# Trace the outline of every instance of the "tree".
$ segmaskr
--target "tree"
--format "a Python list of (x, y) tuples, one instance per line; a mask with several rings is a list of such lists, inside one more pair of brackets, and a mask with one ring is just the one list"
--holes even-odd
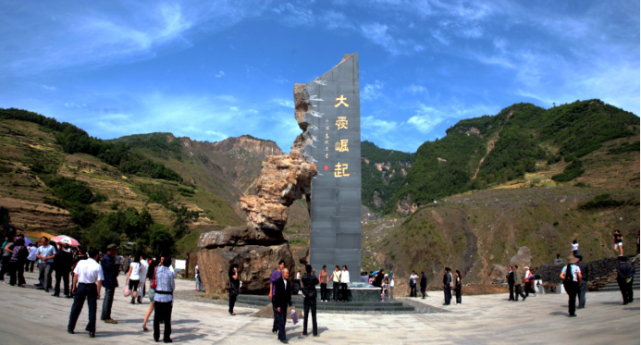
[(171, 256), (175, 249), (175, 242), (174, 238), (171, 233), (167, 227), (161, 224), (155, 224), (152, 228), (150, 237), (151, 247), (153, 254), (158, 255), (167, 256), (167, 255)]

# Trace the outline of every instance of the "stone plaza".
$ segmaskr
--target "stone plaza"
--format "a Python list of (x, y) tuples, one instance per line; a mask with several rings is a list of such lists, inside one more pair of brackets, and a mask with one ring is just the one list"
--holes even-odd
[[(569, 318), (567, 312), (567, 294), (548, 294), (529, 298), (524, 302), (507, 302), (507, 295), (463, 296), (463, 305), (442, 306), (442, 292), (431, 291), (426, 299), (413, 299), (412, 303), (423, 303), (445, 310), (437, 313), (380, 314), (372, 313), (348, 314), (318, 313), (319, 338), (301, 336), (302, 322), (295, 325), (289, 321), (286, 327), (290, 343), (299, 344), (506, 344), (578, 343), (583, 344), (640, 344), (640, 324), (639, 291), (635, 290), (634, 303), (622, 306), (619, 292), (588, 292), (586, 309), (579, 309), (577, 318)], [(37, 282), (37, 272), (26, 274), (28, 288), (23, 289), (0, 283), (0, 303), (3, 307), (0, 316), (0, 345), (23, 344), (154, 344), (151, 332), (141, 332), (140, 328), (149, 303), (147, 298), (142, 305), (131, 305), (122, 294), (123, 288), (117, 288), (112, 316), (120, 323), (113, 325), (97, 321), (96, 338), (92, 339), (83, 331), (87, 321), (87, 306), (84, 307), (74, 335), (67, 334), (66, 327), (72, 300), (52, 297), (46, 293), (33, 289), (33, 284)], [(222, 303), (210, 303), (197, 298), (182, 297), (184, 292), (189, 297), (195, 282), (177, 279), (177, 294), (172, 316), (172, 337), (175, 343), (196, 344), (278, 344), (276, 336), (271, 333), (272, 319), (252, 316), (258, 309), (237, 307), (235, 317), (227, 314), (227, 306)], [(120, 285), (124, 287), (124, 275), (119, 275)], [(102, 300), (98, 300), (98, 319)], [(396, 298), (402, 302), (408, 298)], [(153, 314), (148, 326), (152, 326)]]

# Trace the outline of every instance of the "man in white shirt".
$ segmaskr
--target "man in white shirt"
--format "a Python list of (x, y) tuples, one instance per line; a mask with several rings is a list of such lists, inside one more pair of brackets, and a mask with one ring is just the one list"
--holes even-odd
[(140, 282), (139, 284), (137, 293), (138, 297), (138, 303), (141, 304), (146, 291), (146, 285), (145, 287), (149, 265), (147, 261), (147, 257), (143, 256), (142, 260), (140, 262)]
[(417, 297), (416, 281), (419, 277), (416, 275), (415, 271), (412, 271), (412, 273), (409, 278), (410, 292), (410, 297)]
[(100, 253), (95, 249), (89, 250), (89, 259), (79, 261), (74, 270), (74, 275), (72, 291), (74, 295), (74, 302), (71, 309), (67, 331), (70, 334), (74, 334), (75, 327), (79, 316), (82, 310), (86, 298), (89, 310), (88, 316), (89, 322), (85, 328), (91, 338), (95, 337), (96, 313), (97, 301), (100, 297), (102, 282), (104, 279), (102, 268), (97, 262)]
[(38, 248), (32, 243), (30, 243), (28, 248), (29, 252), (29, 253), (25, 267), (25, 272), (33, 272), (36, 260), (37, 260), (36, 254)]

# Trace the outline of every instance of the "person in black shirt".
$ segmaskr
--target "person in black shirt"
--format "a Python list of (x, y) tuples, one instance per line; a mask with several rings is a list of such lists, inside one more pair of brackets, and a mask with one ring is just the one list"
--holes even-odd
[(508, 283), (509, 289), (509, 301), (515, 301), (514, 290), (515, 281), (514, 277), (513, 266), (509, 266), (509, 271), (506, 277)]
[(291, 297), (292, 291), (291, 283), (289, 281), (289, 270), (285, 267), (282, 271), (282, 276), (274, 283), (276, 291), (274, 305), (276, 309), (278, 320), (278, 339), (283, 343), (288, 343), (286, 336), (286, 332), (285, 328), (287, 307), (292, 307)]
[(617, 280), (623, 299), (623, 305), (633, 302), (633, 281), (635, 273), (635, 267), (627, 262), (627, 258), (624, 256), (618, 256), (617, 276)]
[(451, 299), (451, 289), (452, 277), (450, 273), (451, 272), (450, 268), (446, 267), (444, 271), (443, 281), (444, 291), (444, 295), (445, 301), (444, 305), (450, 305)]
[(237, 264), (232, 264), (229, 271), (229, 311), (228, 309), (230, 315), (234, 316), (235, 314), (233, 310), (237, 297), (240, 291), (240, 286), (238, 269)]
[(307, 326), (309, 318), (308, 317), (311, 308), (312, 322), (312, 328), (313, 334), (316, 338), (318, 335), (317, 323), (316, 314), (316, 287), (319, 283), (318, 279), (315, 275), (311, 273), (312, 269), (311, 265), (306, 265), (305, 269), (306, 273), (302, 278), (302, 291), (304, 298), (304, 317), (303, 330), (302, 335), (307, 337)]
[(421, 271), (421, 279), (420, 284), (421, 292), (423, 297), (421, 298), (425, 299), (426, 295), (427, 282), (427, 278), (423, 271), (422, 273)]
[(54, 270), (56, 274), (55, 279), (54, 293), (51, 295), (55, 297), (60, 297), (60, 284), (62, 279), (64, 286), (64, 294), (66, 298), (71, 298), (69, 291), (69, 278), (70, 274), (73, 264), (73, 254), (69, 250), (68, 244), (59, 244), (59, 249), (56, 253), (54, 259)]

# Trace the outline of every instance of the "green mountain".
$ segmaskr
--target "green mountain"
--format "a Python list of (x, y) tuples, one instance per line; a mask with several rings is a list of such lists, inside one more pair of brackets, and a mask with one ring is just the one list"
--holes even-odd
[(412, 166), (413, 154), (379, 148), (374, 143), (367, 141), (361, 142), (362, 196), (362, 204), (373, 210), (381, 210), (383, 207), (401, 186), (408, 172)]
[(497, 115), (463, 120), (447, 130), (444, 138), (424, 143), (417, 151), (407, 176), (397, 191), (384, 208), (385, 213), (396, 212), (409, 213), (424, 205), (444, 197), (473, 190), (491, 188), (504, 184), (525, 179), (528, 174), (541, 174), (552, 179), (551, 184), (575, 181), (586, 172), (585, 164), (587, 156), (617, 139), (625, 139), (621, 147), (612, 148), (612, 155), (629, 150), (638, 151), (639, 118), (631, 113), (596, 100), (586, 100), (558, 106), (547, 110), (528, 103), (516, 104), (504, 109)]

